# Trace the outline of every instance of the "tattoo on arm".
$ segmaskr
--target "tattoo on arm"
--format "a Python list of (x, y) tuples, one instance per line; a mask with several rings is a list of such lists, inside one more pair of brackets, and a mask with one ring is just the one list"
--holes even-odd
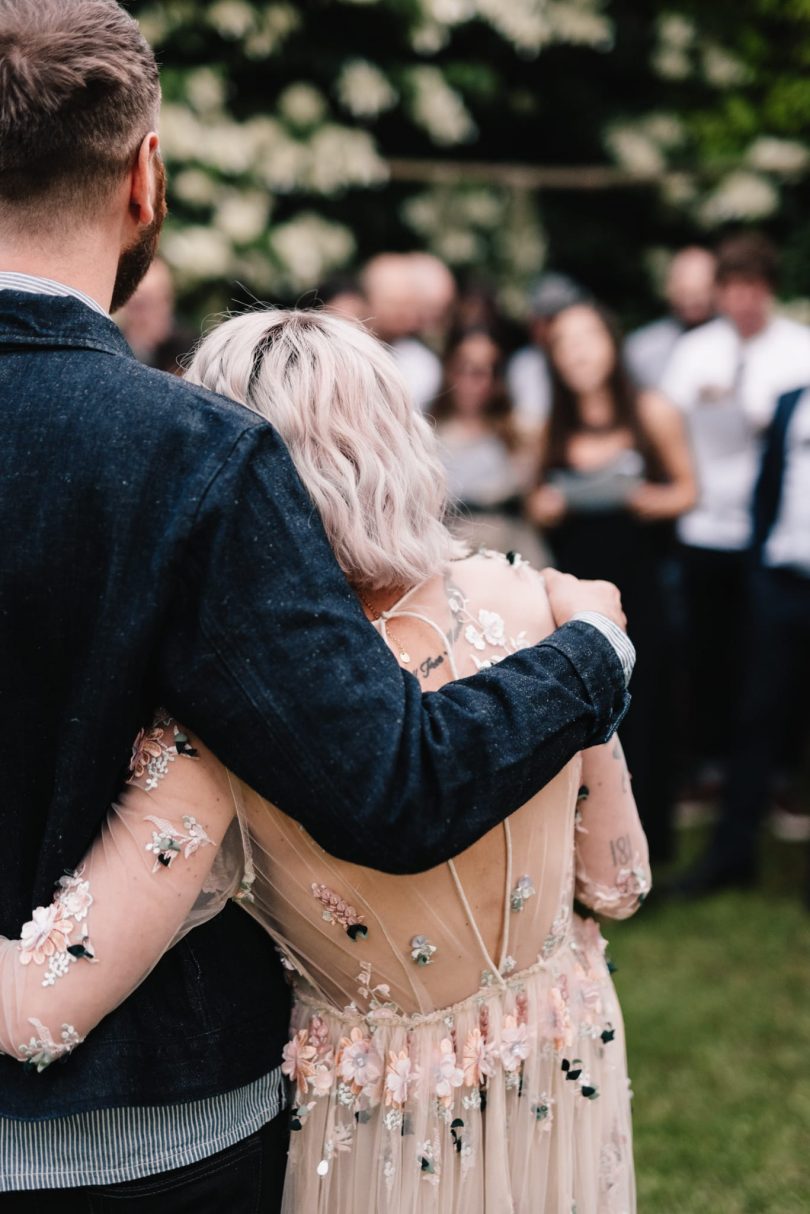
[(628, 867), (632, 860), (632, 849), (630, 835), (624, 835), (610, 841), (610, 845), (612, 860), (614, 868)]
[(628, 772), (622, 748), (618, 738), (614, 737), (613, 747), (611, 753), (613, 759), (621, 762), (624, 764), (621, 778), (622, 782), (622, 793), (627, 793), (628, 789)]

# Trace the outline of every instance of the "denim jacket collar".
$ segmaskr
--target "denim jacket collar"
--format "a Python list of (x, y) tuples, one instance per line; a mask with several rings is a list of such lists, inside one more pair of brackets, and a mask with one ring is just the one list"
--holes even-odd
[(111, 354), (133, 358), (132, 351), (118, 328), (111, 319), (93, 311), (77, 299), (70, 297), (48, 296), (3, 289), (0, 293), (0, 348), (19, 347), (33, 347), (54, 348), (61, 347), (93, 349)]

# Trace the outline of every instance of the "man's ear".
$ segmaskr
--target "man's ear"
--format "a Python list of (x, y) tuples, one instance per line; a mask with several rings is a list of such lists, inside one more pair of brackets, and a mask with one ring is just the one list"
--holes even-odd
[(151, 131), (145, 136), (140, 145), (131, 175), (130, 184), (130, 212), (133, 219), (139, 226), (147, 226), (152, 223), (155, 217), (155, 167), (159, 151), (159, 140), (156, 131)]

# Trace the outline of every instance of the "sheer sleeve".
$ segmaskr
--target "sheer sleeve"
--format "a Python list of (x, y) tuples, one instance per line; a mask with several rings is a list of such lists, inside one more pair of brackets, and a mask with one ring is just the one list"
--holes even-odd
[(617, 737), (610, 742), (583, 752), (583, 780), (578, 803), (576, 833), (576, 896), (584, 905), (611, 918), (628, 918), (639, 908), (652, 886), (646, 838), (637, 811), (625, 758)]
[(111, 808), (100, 833), (78, 868), (59, 877), (51, 905), (37, 907), (16, 941), (0, 937), (0, 1049), (39, 1071), (69, 1052), (146, 977), (167, 950), (192, 927), (214, 916), (240, 888), (242, 845), (228, 772), (204, 747), (165, 717), (137, 737), (131, 761), (131, 776), (119, 800)]

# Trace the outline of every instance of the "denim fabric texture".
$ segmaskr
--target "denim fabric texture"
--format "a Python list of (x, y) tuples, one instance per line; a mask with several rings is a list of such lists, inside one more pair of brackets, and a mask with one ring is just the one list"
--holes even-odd
[[(117, 792), (137, 730), (161, 704), (206, 742), (231, 769), (303, 824), (323, 847), (342, 857), (397, 873), (428, 868), (469, 845), (551, 778), (577, 750), (610, 737), (627, 703), (622, 667), (610, 643), (590, 624), (571, 622), (544, 643), (426, 697), (366, 621), (358, 601), (336, 564), (314, 510), (276, 431), (239, 406), (138, 364), (113, 323), (75, 300), (4, 291), (0, 293), (0, 398), (4, 431), (0, 452), (0, 700), (3, 784), (0, 830), (6, 861), (0, 886), (0, 933), (16, 937), (34, 906), (48, 903), (60, 873), (77, 865)], [(44, 1119), (92, 1108), (172, 1103), (228, 1091), (277, 1066), (287, 1027), (287, 989), (270, 943), (244, 913), (231, 907), (164, 957), (145, 984), (68, 1059), (35, 1077), (9, 1058), (0, 1058), (0, 1116)]]

